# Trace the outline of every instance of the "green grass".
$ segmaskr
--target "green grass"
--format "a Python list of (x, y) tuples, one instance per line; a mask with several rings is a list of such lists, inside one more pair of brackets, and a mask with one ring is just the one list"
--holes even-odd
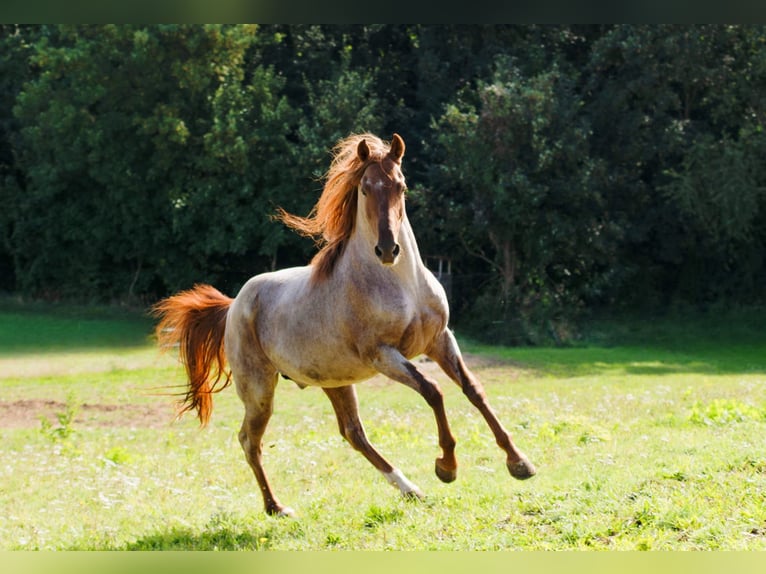
[[(766, 549), (766, 338), (758, 312), (739, 316), (604, 323), (593, 326), (588, 342), (569, 348), (500, 348), (462, 342), (498, 413), (538, 469), (538, 476), (523, 483), (511, 478), (486, 426), (455, 386), (440, 376), (452, 427), (458, 441), (459, 475), (455, 484), (441, 484), (432, 471), (438, 450), (433, 416), (421, 397), (404, 387), (379, 381), (359, 387), (361, 413), (372, 442), (428, 494), (425, 502), (404, 501), (366, 461), (339, 438), (331, 405), (320, 391), (280, 382), (274, 414), (265, 438), (265, 464), (279, 499), (297, 509), (297, 519), (276, 519), (264, 515), (259, 491), (236, 438), (243, 410), (233, 388), (217, 395), (212, 423), (203, 431), (190, 416), (173, 423), (173, 400), (165, 388), (182, 383), (184, 374), (172, 356), (160, 356), (150, 344), (151, 323), (144, 317), (69, 309), (61, 313), (6, 304), (0, 311), (0, 405), (27, 400), (56, 401), (53, 416), (23, 428), (0, 427), (0, 549), (272, 550), (419, 549), (499, 550), (514, 549)], [(139, 424), (124, 415), (128, 408), (145, 413)]]
[(0, 314), (2, 321), (0, 332), (0, 356), (47, 353), (58, 351), (81, 351), (87, 349), (127, 349), (146, 346), (151, 330), (151, 323), (148, 316), (108, 307), (94, 307), (84, 308), (65, 305), (37, 304), (22, 305), (9, 299), (0, 299)]

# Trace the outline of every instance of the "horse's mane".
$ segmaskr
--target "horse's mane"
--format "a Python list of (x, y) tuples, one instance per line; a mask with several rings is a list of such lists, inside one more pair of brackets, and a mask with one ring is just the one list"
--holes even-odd
[[(333, 157), (329, 168), (324, 177), (325, 182), (322, 194), (306, 218), (291, 214), (279, 207), (276, 218), (302, 235), (314, 238), (320, 249), (310, 263), (313, 267), (312, 280), (318, 281), (329, 277), (345, 247), (347, 241), (353, 231), (356, 213), (357, 196), (356, 191), (365, 170), (369, 164), (381, 161), (390, 150), (390, 146), (375, 135), (365, 133), (351, 135), (337, 142), (332, 151)], [(370, 151), (369, 157), (363, 162), (358, 156), (357, 148), (364, 139)]]

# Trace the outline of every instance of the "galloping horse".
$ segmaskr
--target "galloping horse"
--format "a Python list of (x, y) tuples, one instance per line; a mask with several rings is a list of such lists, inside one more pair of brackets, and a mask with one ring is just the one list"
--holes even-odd
[(405, 181), (400, 167), (406, 144), (396, 133), (389, 145), (372, 134), (352, 135), (337, 143), (321, 197), (307, 218), (279, 211), (279, 219), (302, 234), (321, 238), (324, 244), (309, 265), (261, 274), (249, 279), (234, 300), (203, 284), (159, 302), (153, 310), (161, 318), (156, 331), (162, 347), (178, 343), (189, 381), (182, 412), (195, 409), (203, 426), (212, 412), (212, 395), (233, 381), (246, 410), (238, 438), (262, 492), (266, 513), (287, 516), (294, 512), (275, 497), (262, 465), (262, 438), (271, 415), (275, 388), (280, 374), (301, 386), (320, 387), (332, 403), (341, 435), (406, 496), (423, 497), (422, 492), (369, 443), (359, 416), (354, 384), (380, 373), (419, 392), (435, 413), (441, 456), (436, 459), (435, 472), (440, 480), (451, 483), (456, 477), (455, 439), (451, 433), (438, 383), (421, 373), (411, 359), (424, 354), (438, 364), (482, 414), (504, 453), (510, 474), (521, 480), (535, 475), (535, 468), (517, 448), (490, 406), (482, 386), (465, 365), (453, 334), (448, 328), (448, 303), (443, 288), (423, 263), (405, 209)]

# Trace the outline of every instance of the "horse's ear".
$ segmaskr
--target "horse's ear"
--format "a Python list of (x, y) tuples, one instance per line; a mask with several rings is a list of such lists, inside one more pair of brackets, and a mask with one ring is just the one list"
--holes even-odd
[(396, 133), (394, 133), (392, 139), (390, 148), (389, 155), (395, 162), (400, 163), (405, 150), (405, 145), (403, 139)]
[(359, 143), (357, 147), (357, 153), (360, 160), (364, 162), (369, 158), (370, 154), (370, 150), (368, 145), (363, 138)]

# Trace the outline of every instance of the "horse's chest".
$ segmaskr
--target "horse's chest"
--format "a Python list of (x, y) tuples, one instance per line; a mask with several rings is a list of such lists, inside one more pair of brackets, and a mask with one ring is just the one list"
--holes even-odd
[(445, 316), (439, 305), (429, 300), (416, 297), (402, 291), (388, 294), (368, 303), (363, 311), (353, 319), (355, 324), (364, 333), (360, 338), (365, 339), (370, 336), (374, 336), (378, 342), (394, 346), (405, 356), (412, 357), (425, 352), (439, 331), (444, 328)]
[(441, 317), (431, 312), (422, 312), (415, 315), (402, 332), (395, 346), (406, 358), (412, 358), (427, 351), (437, 334), (443, 329), (444, 323)]

